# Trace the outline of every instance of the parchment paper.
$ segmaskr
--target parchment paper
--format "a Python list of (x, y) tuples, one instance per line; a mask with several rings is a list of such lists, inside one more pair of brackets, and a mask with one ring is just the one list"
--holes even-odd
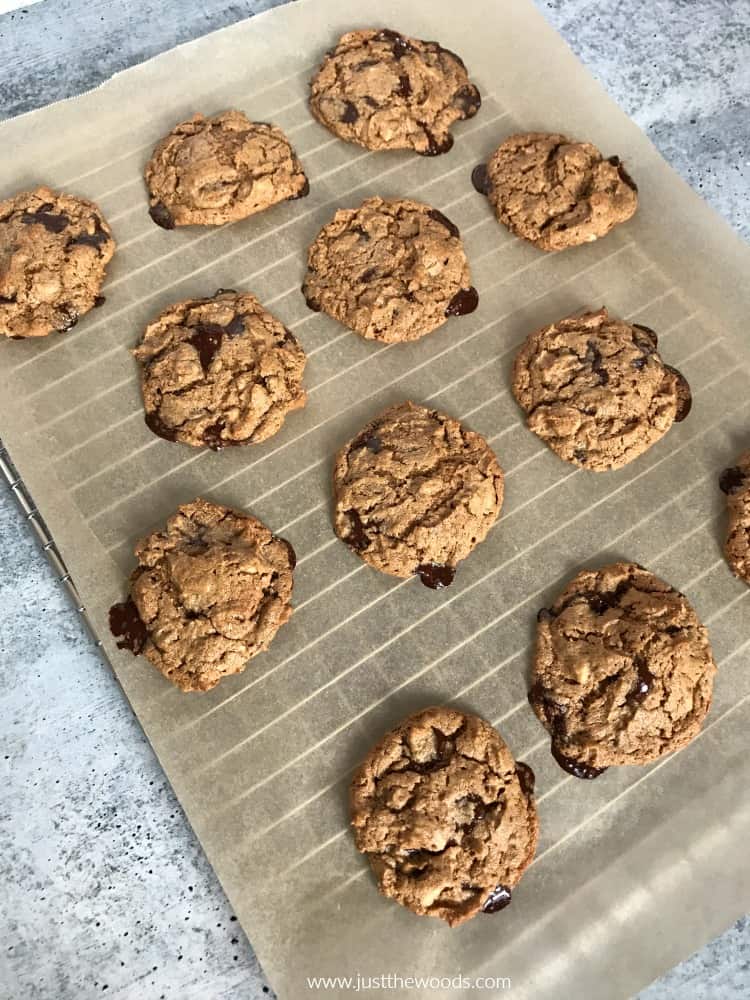
[[(720, 554), (724, 499), (716, 480), (750, 436), (748, 248), (684, 184), (581, 66), (530, 3), (303, 0), (171, 51), (118, 76), (97, 91), (2, 125), (1, 195), (43, 181), (98, 201), (120, 243), (104, 292), (108, 301), (65, 336), (0, 345), (2, 436), (64, 555), (116, 672), (276, 989), (283, 998), (299, 998), (312, 975), (510, 976), (517, 997), (626, 996), (750, 909), (748, 866), (749, 590), (732, 577)], [(541, 822), (540, 852), (506, 910), (451, 931), (382, 899), (347, 830), (346, 787), (350, 770), (385, 729), (419, 706), (452, 700), (495, 722), (515, 753), (536, 770)], [(648, 768), (612, 769), (594, 783), (577, 781), (558, 769), (525, 698), (535, 613), (578, 567), (619, 556), (640, 561), (688, 593), (708, 626), (720, 666), (713, 709), (700, 737), (684, 752)], [(197, 494), (246, 508), (291, 540), (298, 554), (294, 615), (267, 653), (208, 695), (181, 695), (141, 659), (115, 649), (106, 627), (106, 608), (123, 595), (133, 542)], [(332, 453), (379, 409), (403, 397), (428, 403), (460, 417), (489, 438), (507, 474), (506, 504), (499, 523), (443, 593), (381, 575), (363, 565), (331, 532), (329, 477)], [(309, 404), (264, 445), (214, 454), (163, 442), (144, 426), (135, 365), (128, 352), (153, 314), (178, 298), (211, 294), (220, 286), (251, 289), (293, 329), (308, 353)], [(646, 454), (621, 471), (597, 476), (562, 464), (523, 424), (508, 387), (514, 349), (530, 330), (578, 309), (601, 306), (657, 329), (664, 358), (684, 372), (693, 386), (694, 412)], [(464, 235), (481, 306), (415, 344), (387, 348), (365, 341), (305, 306), (300, 290), (307, 245), (335, 210), (374, 193), (420, 197), (450, 216)], [(336, 140), (312, 120), (305, 103), (311, 69), (344, 29), (375, 24), (440, 41), (463, 55), (485, 98), (480, 115), (459, 127), (453, 152), (436, 159), (370, 153)], [(141, 170), (155, 141), (183, 116), (230, 107), (286, 128), (311, 178), (311, 196), (222, 229), (162, 231), (149, 220)], [(634, 220), (593, 245), (549, 257), (507, 234), (469, 182), (470, 170), (513, 130), (564, 130), (623, 157), (640, 186), (641, 206)], [(429, 996), (472, 995), (440, 988)]]

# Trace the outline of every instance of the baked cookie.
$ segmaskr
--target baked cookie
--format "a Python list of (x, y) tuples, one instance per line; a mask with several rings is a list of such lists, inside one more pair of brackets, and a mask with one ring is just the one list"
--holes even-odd
[(527, 133), (512, 136), (502, 143), (486, 165), (482, 164), (475, 168), (472, 178), (475, 188), (489, 198), (498, 219), (514, 233), (546, 251), (556, 251), (593, 241), (605, 235), (615, 226), (631, 218), (638, 205), (637, 188), (616, 155), (605, 160), (597, 148), (589, 143), (574, 142), (559, 134)]
[(409, 200), (390, 200), (374, 197), (366, 200), (359, 208), (337, 211), (332, 221), (321, 230), (308, 252), (308, 270), (302, 290), (309, 307), (315, 311), (323, 311), (366, 338), (392, 343), (416, 340), (441, 326), (448, 317), (468, 314), (478, 307), (478, 294), (470, 283), (469, 267), (458, 228), (440, 212), (427, 205)]
[(740, 456), (736, 466), (726, 469), (720, 477), (720, 487), (727, 496), (729, 520), (725, 551), (726, 559), (735, 574), (750, 585), (750, 449)]
[(369, 564), (382, 572), (399, 577), (419, 576), (423, 584), (434, 589), (448, 586), (453, 580), (457, 566), (487, 534), (500, 514), (503, 498), (503, 474), (496, 457), (482, 436), (463, 427), (458, 421), (446, 415), (406, 401), (382, 412), (339, 452), (334, 465), (335, 529), (338, 536)]
[(657, 336), (650, 328), (610, 318), (605, 307), (596, 312), (567, 318), (530, 334), (515, 359), (512, 389), (517, 400), (526, 413), (528, 425), (562, 459), (595, 472), (619, 468), (635, 459), (663, 437), (675, 421), (684, 420), (692, 405), (689, 385), (681, 373), (663, 362), (657, 350)]
[(90, 201), (43, 187), (22, 192), (0, 202), (0, 335), (15, 339), (44, 336), (52, 332), (64, 332), (73, 327), (81, 316), (105, 301), (99, 293), (105, 278), (105, 270), (114, 253), (115, 243), (110, 228), (96, 205)]
[(163, 531), (156, 531), (136, 544), (135, 553), (139, 565), (130, 577), (130, 598), (109, 610), (110, 631), (121, 640), (116, 645), (146, 656), (163, 675), (183, 691), (204, 691), (214, 687), (223, 677), (244, 671), (247, 661), (268, 647), (280, 627), (290, 618), (295, 554), (289, 542), (277, 537), (257, 518), (198, 498), (176, 510)]
[(328, 53), (311, 82), (310, 108), (316, 119), (338, 137), (373, 150), (412, 149), (423, 155), (432, 156), (448, 152), (454, 143), (449, 129), (457, 121), (473, 117), (482, 105), (479, 91), (469, 80), (466, 68), (460, 57), (436, 43), (409, 38), (391, 30), (370, 29), (350, 32), (342, 36), (335, 49)]
[(226, 446), (261, 442), (280, 429), (287, 413), (304, 405), (307, 397), (301, 384), (307, 356), (292, 334), (250, 294), (219, 290), (213, 298), (188, 300), (172, 305), (147, 326), (141, 344), (132, 352), (141, 365), (141, 380), (147, 426), (156, 434), (168, 440), (217, 450)]
[(638, 565), (618, 562), (598, 570), (583, 570), (570, 582), (550, 608), (539, 611), (536, 651), (529, 699), (534, 711), (552, 736), (552, 753), (563, 768), (580, 778), (594, 778), (610, 765), (645, 764), (685, 746), (696, 736), (709, 709), (716, 669), (706, 631), (686, 597)]
[(381, 892), (419, 915), (439, 917), (454, 927), (480, 913), (494, 913), (511, 903), (511, 892), (534, 857), (538, 834), (538, 820), (533, 796), (534, 774), (526, 764), (516, 763), (497, 731), (479, 717), (447, 707), (431, 707), (408, 717), (372, 750), (354, 775), (350, 796), (352, 822), (357, 850), (367, 854)]
[(156, 147), (144, 171), (150, 199), (150, 214), (154, 222), (166, 229), (187, 225), (220, 225), (248, 217), (281, 201), (303, 197), (309, 192), (309, 183), (287, 137), (280, 128), (266, 123), (251, 122), (242, 111), (231, 110), (208, 118), (198, 114), (176, 126)]

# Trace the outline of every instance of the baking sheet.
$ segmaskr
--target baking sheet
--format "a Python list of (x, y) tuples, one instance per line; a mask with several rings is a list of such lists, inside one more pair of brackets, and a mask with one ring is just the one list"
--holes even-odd
[[(305, 996), (309, 976), (508, 976), (518, 997), (627, 996), (750, 909), (747, 733), (750, 720), (748, 655), (750, 590), (731, 576), (720, 554), (723, 502), (715, 481), (750, 435), (749, 250), (667, 166), (641, 132), (608, 98), (528, 0), (442, 2), (302, 0), (198, 40), (123, 73), (92, 93), (2, 124), (1, 195), (42, 181), (98, 201), (120, 244), (104, 290), (108, 302), (64, 336), (0, 345), (0, 432), (57, 541), (116, 672), (280, 997)], [(537, 857), (503, 914), (478, 918), (457, 930), (417, 918), (379, 896), (347, 830), (346, 787), (350, 771), (382, 732), (412, 709), (449, 700), (487, 717), (536, 773), (542, 836)], [(535, 613), (578, 567), (616, 557), (642, 562), (687, 593), (708, 625), (719, 665), (714, 707), (699, 738), (681, 754), (644, 769), (612, 769), (594, 783), (576, 781), (558, 768), (525, 698)], [(246, 508), (292, 542), (298, 554), (294, 615), (268, 652), (208, 695), (180, 695), (143, 661), (116, 649), (106, 629), (106, 609), (123, 594), (134, 541), (196, 494)], [(490, 440), (507, 475), (502, 519), (443, 593), (381, 575), (364, 566), (331, 532), (329, 475), (333, 452), (379, 409), (407, 397), (461, 417)], [(308, 407), (290, 416), (278, 436), (253, 449), (201, 452), (154, 438), (143, 423), (136, 368), (128, 352), (154, 313), (181, 297), (208, 295), (220, 286), (250, 289), (294, 331), (308, 353)], [(508, 390), (515, 348), (529, 331), (574, 310), (601, 306), (657, 329), (664, 359), (684, 371), (693, 388), (693, 413), (645, 455), (621, 471), (598, 476), (564, 465), (526, 428)], [(323, 315), (309, 313), (299, 291), (308, 243), (334, 211), (376, 193), (427, 200), (460, 225), (480, 297), (479, 309), (414, 344), (388, 347), (363, 341)], [(307, 112), (306, 85), (313, 68), (342, 30), (379, 24), (440, 41), (462, 54), (485, 99), (478, 117), (457, 127), (454, 150), (439, 159), (368, 152), (333, 139)], [(229, 107), (286, 128), (311, 179), (311, 196), (219, 230), (160, 231), (150, 220), (140, 172), (156, 140), (182, 117)], [(550, 257), (510, 237), (470, 185), (470, 170), (513, 130), (561, 130), (622, 156), (640, 185), (641, 207), (632, 221), (598, 243)], [(477, 995), (468, 987), (436, 986), (429, 996)], [(342, 985), (324, 995), (353, 995)]]

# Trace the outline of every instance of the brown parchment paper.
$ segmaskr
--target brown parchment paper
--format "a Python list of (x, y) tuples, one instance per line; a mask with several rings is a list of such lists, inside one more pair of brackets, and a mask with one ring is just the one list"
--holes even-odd
[[(305, 995), (308, 975), (505, 976), (518, 997), (625, 997), (750, 909), (748, 763), (750, 598), (722, 561), (723, 501), (716, 479), (750, 437), (749, 251), (664, 162), (636, 126), (613, 104), (528, 1), (302, 0), (186, 45), (118, 76), (95, 92), (1, 125), (0, 194), (43, 181), (98, 201), (120, 244), (104, 292), (108, 301), (65, 336), (0, 345), (1, 434), (63, 553), (104, 644), (105, 650), (277, 992), (286, 999)], [(452, 931), (381, 899), (347, 831), (346, 787), (350, 770), (384, 730), (412, 709), (451, 700), (495, 722), (512, 749), (536, 770), (541, 826), (539, 853), (507, 910)], [(612, 769), (593, 784), (567, 777), (550, 758), (546, 736), (524, 700), (535, 613), (579, 566), (620, 556), (641, 562), (689, 594), (708, 626), (720, 668), (712, 711), (700, 737), (685, 751), (646, 769)], [(246, 508), (291, 540), (298, 554), (294, 615), (268, 652), (208, 695), (180, 695), (143, 661), (115, 648), (106, 628), (106, 609), (123, 595), (133, 542), (197, 494)], [(334, 537), (330, 519), (330, 468), (333, 452), (380, 408), (404, 397), (441, 407), (488, 436), (506, 472), (506, 503), (499, 525), (461, 568), (453, 587), (438, 593), (373, 572)], [(281, 433), (261, 446), (212, 454), (157, 440), (143, 424), (136, 368), (128, 352), (149, 318), (176, 298), (212, 294), (217, 287), (249, 288), (293, 330), (309, 353), (307, 408), (290, 416)], [(684, 371), (693, 387), (693, 413), (647, 454), (621, 471), (597, 476), (562, 464), (525, 426), (508, 390), (514, 349), (530, 330), (580, 308), (601, 306), (657, 329), (664, 358)], [(463, 230), (480, 309), (412, 345), (371, 344), (307, 308), (299, 291), (307, 245), (335, 209), (372, 194), (416, 196), (448, 214)], [(485, 98), (480, 115), (458, 127), (454, 150), (438, 159), (371, 153), (336, 140), (312, 120), (305, 104), (313, 66), (344, 29), (375, 24), (442, 41), (465, 59)], [(141, 170), (155, 141), (184, 115), (236, 107), (287, 129), (311, 179), (311, 196), (222, 229), (161, 231), (149, 220)], [(634, 220), (593, 245), (550, 257), (508, 235), (470, 184), (470, 170), (513, 130), (562, 130), (622, 156), (640, 186), (641, 206)], [(429, 996), (473, 995), (464, 987), (433, 989)]]

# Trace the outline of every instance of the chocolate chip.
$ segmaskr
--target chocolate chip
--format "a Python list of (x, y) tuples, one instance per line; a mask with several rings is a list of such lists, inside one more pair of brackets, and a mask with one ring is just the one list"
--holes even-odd
[(471, 85), (467, 85), (460, 88), (454, 95), (452, 102), (453, 106), (462, 112), (465, 119), (470, 119), (476, 115), (481, 106), (481, 97), (477, 88)]
[(454, 141), (450, 133), (447, 133), (443, 140), (439, 142), (429, 128), (422, 123), (419, 123), (427, 137), (428, 143), (426, 150), (419, 150), (420, 155), (431, 157), (446, 153), (453, 147)]
[(597, 768), (587, 764), (573, 760), (563, 754), (553, 741), (551, 747), (551, 751), (553, 756), (559, 765), (566, 771), (575, 777), (585, 780), (593, 780), (602, 774), (608, 768)]
[(637, 672), (637, 678), (633, 688), (628, 696), (628, 700), (638, 702), (643, 701), (650, 691), (654, 680), (654, 676), (649, 670), (645, 660), (642, 656), (636, 656), (634, 662)]
[(354, 104), (348, 101), (344, 101), (344, 109), (340, 117), (340, 119), (343, 123), (352, 124), (358, 120), (359, 114), (357, 109)]
[(57, 332), (66, 332), (73, 328), (77, 324), (79, 317), (75, 311), (69, 308), (61, 307), (61, 310), (63, 317), (61, 324), (57, 327)]
[(590, 365), (592, 372), (598, 376), (600, 385), (607, 385), (609, 381), (609, 374), (602, 364), (602, 356), (598, 347), (594, 341), (590, 340), (587, 343), (587, 351), (584, 360)]
[(583, 449), (578, 448), (574, 450), (574, 459), (578, 462), (582, 464), (586, 464), (587, 460), (587, 452)]
[(382, 448), (382, 441), (377, 435), (373, 433), (374, 434), (360, 435), (354, 442), (351, 450), (357, 450), (365, 447), (372, 452), (378, 454)]
[(21, 222), (25, 224), (40, 224), (50, 232), (58, 234), (62, 232), (70, 222), (69, 217), (62, 213), (56, 214), (47, 210), (55, 207), (50, 203), (46, 203), (37, 210), (33, 212), (24, 212), (21, 216)]
[(357, 511), (352, 509), (345, 512), (350, 521), (350, 530), (349, 535), (343, 540), (357, 551), (362, 551), (370, 544), (370, 540), (365, 530), (364, 525)]
[(239, 336), (245, 333), (244, 314), (236, 314), (227, 325), (223, 327), (224, 334), (230, 337), (234, 337)]
[(128, 649), (136, 655), (141, 653), (148, 638), (148, 631), (131, 596), (125, 602), (114, 604), (109, 611), (109, 626), (113, 636), (120, 637), (121, 641), (117, 642), (117, 648)]
[(409, 77), (406, 73), (399, 76), (399, 82), (397, 87), (394, 92), (398, 96), (402, 97), (406, 99), (412, 94), (412, 89)]
[(556, 616), (547, 608), (542, 607), (537, 614), (537, 622), (541, 623), (546, 622), (553, 620)]
[(187, 341), (198, 353), (204, 372), (207, 372), (216, 354), (220, 349), (224, 336), (225, 328), (215, 323), (197, 324), (195, 331)]
[(680, 422), (684, 420), (690, 412), (692, 405), (692, 394), (689, 384), (683, 374), (671, 366), (665, 365), (665, 370), (673, 374), (678, 379), (677, 394), (677, 411), (675, 415), (675, 422)]
[(730, 495), (737, 493), (743, 490), (746, 484), (747, 477), (743, 470), (738, 467), (731, 467), (724, 470), (721, 474), (719, 481), (720, 488), (725, 494)]
[(644, 332), (652, 343), (654, 350), (658, 345), (658, 339), (657, 335), (655, 331), (649, 327), (641, 324), (634, 323), (632, 324), (635, 328)]
[(459, 238), (460, 236), (460, 231), (456, 225), (442, 213), (435, 209), (431, 209), (428, 213), (429, 217), (446, 228), (452, 237)]
[(361, 279), (362, 282), (367, 283), (373, 279), (377, 273), (377, 269), (374, 267), (370, 267), (362, 274)]
[(145, 414), (145, 423), (153, 433), (167, 441), (176, 441), (176, 430), (163, 422), (157, 412), (151, 412)]
[(288, 200), (299, 200), (305, 197), (309, 194), (310, 190), (310, 185), (309, 181), (307, 177), (305, 177), (303, 186), (300, 191), (290, 197)]
[(174, 219), (170, 212), (164, 204), (160, 201), (149, 208), (149, 215), (156, 224), (162, 228), (168, 230), (174, 229), (175, 225)]
[(94, 300), (94, 308), (98, 308), (104, 305), (106, 301), (106, 297), (102, 295), (97, 295)]
[(279, 538), (278, 540), (283, 543), (286, 547), (288, 551), (290, 569), (293, 570), (296, 566), (297, 561), (296, 557), (296, 553), (292, 545), (285, 539)]
[(208, 426), (204, 430), (202, 435), (203, 443), (213, 451), (217, 451), (222, 450), (225, 446), (237, 443), (233, 441), (222, 438), (222, 432), (225, 428), (225, 424), (221, 419), (213, 424)]
[(487, 166), (484, 164), (479, 164), (472, 170), (471, 178), (472, 184), (477, 192), (488, 197), (492, 190), (492, 186)]
[(511, 902), (511, 889), (502, 885), (498, 885), (490, 894), (482, 907), (482, 913), (492, 914), (499, 911), (508, 906)]
[(608, 162), (613, 166), (617, 168), (620, 179), (637, 194), (638, 188), (636, 184), (627, 172), (624, 167), (618, 156), (613, 156), (608, 159)]
[(453, 581), (455, 577), (455, 567), (443, 564), (428, 563), (417, 566), (416, 573), (419, 576), (422, 584), (431, 589), (442, 589), (448, 587)]
[(524, 793), (528, 796), (533, 794), (535, 786), (535, 774), (531, 767), (522, 762), (516, 762), (516, 773), (522, 789)]
[(399, 60), (409, 53), (414, 51), (413, 47), (406, 38), (397, 32), (389, 29), (382, 29), (376, 37), (377, 40), (387, 41), (391, 42), (394, 59)]
[(231, 294), (237, 294), (236, 289), (222, 288), (218, 288), (214, 293), (213, 297), (217, 297), (222, 295)]
[(109, 236), (102, 226), (101, 221), (98, 217), (94, 217), (95, 228), (92, 234), (86, 233), (82, 233), (71, 241), (71, 245), (86, 245), (91, 246), (97, 249), (109, 240)]
[(307, 296), (305, 289), (303, 285), (302, 291), (307, 305), (312, 311), (316, 312), (320, 312), (322, 307), (316, 300), (311, 297)]
[(449, 317), (454, 316), (462, 316), (472, 313), (478, 306), (479, 299), (477, 290), (471, 285), (469, 288), (460, 290), (451, 300), (445, 310), (445, 315)]

